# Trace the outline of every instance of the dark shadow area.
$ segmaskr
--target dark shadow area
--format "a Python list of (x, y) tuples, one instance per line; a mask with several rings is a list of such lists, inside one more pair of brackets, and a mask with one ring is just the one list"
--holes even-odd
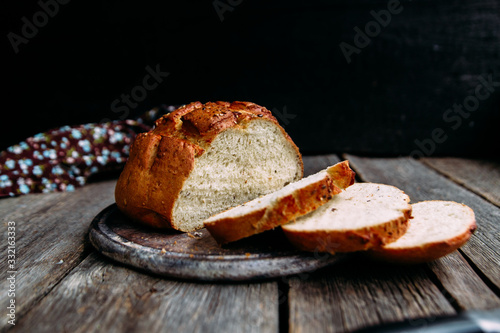
[(333, 1), (182, 1), (150, 4), (129, 1), (73, 2), (46, 0), (3, 3), (1, 8), (2, 62), (4, 116), (12, 119), (1, 121), (1, 150), (30, 136), (54, 127), (135, 117), (155, 106), (163, 104), (184, 104), (192, 101), (247, 100), (265, 106), (272, 111), (304, 154), (343, 152), (376, 155), (407, 155), (417, 151), (426, 156), (452, 155), (485, 157), (498, 154), (500, 111), (500, 12), (496, 1), (403, 1), (393, 8), (385, 0)]

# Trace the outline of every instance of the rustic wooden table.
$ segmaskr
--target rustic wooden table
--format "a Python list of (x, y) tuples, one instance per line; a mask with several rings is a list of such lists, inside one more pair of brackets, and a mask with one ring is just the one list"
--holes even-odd
[[(347, 155), (323, 155), (304, 158), (306, 175), (315, 172), (341, 159), (348, 159), (358, 176), (358, 181), (380, 182), (397, 186), (409, 194), (413, 202), (429, 199), (453, 200), (469, 205), (476, 213), (478, 229), (469, 242), (458, 251), (433, 263), (406, 267), (374, 263), (357, 256), (316, 272), (252, 283), (200, 283), (168, 279), (146, 274), (116, 263), (97, 253), (89, 243), (87, 237), (89, 225), (95, 215), (112, 203), (115, 180), (107, 180), (89, 184), (73, 193), (36, 194), (0, 200), (0, 213), (3, 219), (1, 236), (4, 258), (0, 263), (2, 278), (0, 283), (1, 307), (0, 331), (13, 332), (307, 332), (346, 332), (381, 323), (408, 320), (414, 325), (424, 326), (439, 315), (451, 315), (464, 310), (500, 308), (500, 163), (452, 158), (429, 158), (418, 160), (403, 158), (370, 158)], [(8, 267), (8, 227), (15, 225), (15, 262), (13, 267)], [(15, 312), (15, 327), (8, 323), (10, 312)], [(15, 300), (15, 311), (8, 308), (12, 299)]]

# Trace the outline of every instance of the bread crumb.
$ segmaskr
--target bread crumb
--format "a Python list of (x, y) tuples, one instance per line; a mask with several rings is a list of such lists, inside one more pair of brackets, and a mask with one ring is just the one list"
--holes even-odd
[(192, 233), (187, 233), (187, 235), (191, 238), (198, 238), (202, 237), (202, 233), (197, 231), (196, 231)]

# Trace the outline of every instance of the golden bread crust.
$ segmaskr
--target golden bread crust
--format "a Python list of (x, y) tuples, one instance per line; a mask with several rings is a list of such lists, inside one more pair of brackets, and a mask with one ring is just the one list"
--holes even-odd
[(217, 135), (227, 129), (231, 128), (246, 127), (249, 122), (258, 119), (264, 119), (272, 122), (279, 127), (283, 134), (295, 149), (303, 171), (302, 159), (299, 150), (285, 131), (278, 123), (270, 111), (265, 108), (250, 102), (211, 102), (204, 104), (197, 102), (193, 102), (165, 115), (156, 121), (156, 127), (149, 132), (139, 134), (132, 145), (129, 158), (118, 180), (115, 190), (115, 200), (119, 209), (128, 216), (133, 219), (154, 227), (179, 229), (172, 217), (174, 205), (185, 182), (195, 165), (195, 159), (202, 155)]
[[(239, 216), (223, 218), (205, 223), (205, 227), (219, 244), (223, 244), (231, 242), (269, 230), (287, 223), (316, 209), (330, 200), (332, 196), (340, 193), (342, 189), (348, 187), (354, 183), (354, 171), (349, 168), (348, 161), (344, 161), (328, 168), (338, 170), (334, 174), (336, 178), (332, 178), (332, 173), (328, 172), (325, 177), (316, 182), (295, 190), (291, 193), (278, 199), (275, 204)], [(336, 183), (343, 184), (343, 188), (339, 188)], [(347, 180), (340, 180), (342, 178)]]
[[(465, 244), (476, 230), (477, 226), (473, 210), (468, 206), (460, 204), (467, 209), (469, 216), (469, 227), (462, 233), (441, 241), (429, 242), (418, 246), (402, 247), (383, 247), (375, 248), (368, 252), (368, 255), (372, 258), (389, 262), (403, 264), (415, 264), (433, 261), (449, 254), (453, 252)], [(431, 202), (436, 200), (422, 201), (419, 203)]]
[[(405, 195), (404, 199), (406, 204), (399, 217), (375, 225), (356, 228), (348, 228), (341, 230), (329, 229), (305, 230), (296, 230), (292, 228), (283, 227), (284, 234), (295, 247), (302, 250), (310, 252), (327, 252), (333, 254), (337, 252), (349, 252), (362, 251), (374, 248), (378, 248), (386, 244), (392, 243), (405, 234), (409, 226), (409, 219), (411, 218), (412, 208), (409, 197)], [(335, 177), (342, 182), (342, 177)], [(331, 174), (336, 174), (332, 171), (326, 170)], [(342, 172), (341, 169), (336, 169), (337, 172)]]
[(401, 237), (406, 231), (408, 227), (408, 222), (411, 212), (411, 208), (404, 212), (404, 216), (376, 226), (362, 228), (349, 230), (337, 231), (330, 230), (300, 231), (302, 232), (284, 230), (286, 236), (293, 245), (299, 249), (311, 252), (327, 252), (333, 254), (340, 252), (351, 252), (367, 250), (372, 248), (376, 248), (394, 241)]

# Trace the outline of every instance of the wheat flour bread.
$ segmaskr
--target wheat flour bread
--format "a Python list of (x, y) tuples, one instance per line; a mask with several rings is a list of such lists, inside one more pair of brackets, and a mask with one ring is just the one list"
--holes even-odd
[(129, 159), (118, 180), (115, 191), (116, 204), (122, 212), (133, 219), (154, 227), (170, 227), (182, 231), (192, 231), (203, 227), (203, 220), (214, 214), (279, 189), (286, 185), (302, 178), (303, 174), (302, 158), (297, 147), (269, 111), (265, 108), (250, 102), (222, 102), (206, 103), (194, 102), (160, 118), (152, 131), (138, 135), (131, 148)]
[(334, 197), (324, 205), (312, 212), (299, 218), (294, 222), (282, 226), (285, 235), (294, 246), (302, 250), (314, 252), (350, 252), (364, 250), (383, 245), (394, 241), (403, 235), (407, 228), (412, 209), (409, 197), (401, 190), (393, 186), (371, 183), (356, 183)]
[(343, 189), (354, 183), (355, 173), (350, 169), (348, 161), (343, 161), (315, 174), (290, 184), (275, 192), (233, 208), (211, 217), (204, 222), (206, 228), (218, 243), (222, 244), (235, 241), (276, 227), (314, 210), (324, 204)]
[(412, 205), (413, 209), (412, 216), (407, 232), (399, 239), (378, 249), (374, 249), (370, 253), (373, 257), (387, 261), (401, 263), (419, 263), (432, 261), (448, 254), (454, 251), (466, 243), (477, 228), (474, 213), (468, 206), (459, 203), (448, 201), (436, 201), (420, 202)]

